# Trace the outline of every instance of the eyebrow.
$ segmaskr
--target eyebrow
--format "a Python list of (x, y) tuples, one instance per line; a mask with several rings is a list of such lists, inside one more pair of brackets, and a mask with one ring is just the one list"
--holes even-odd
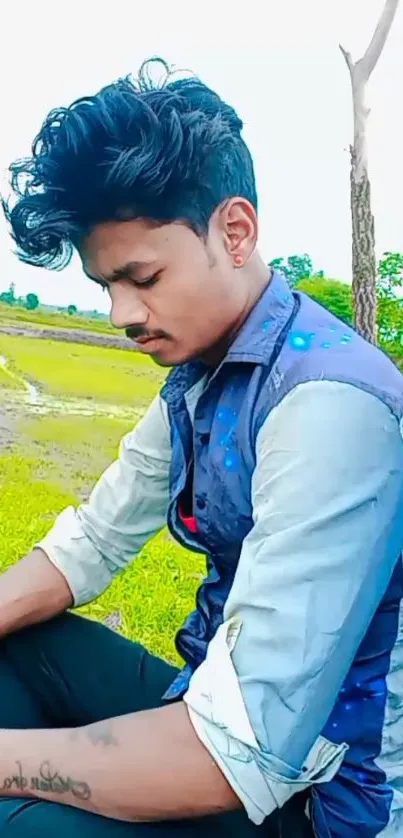
[(150, 266), (152, 262), (131, 261), (117, 268), (108, 276), (100, 277), (96, 277), (84, 270), (88, 278), (100, 285), (104, 285), (105, 283), (110, 284), (126, 277), (129, 275), (135, 276), (140, 270), (144, 270), (144, 268)]

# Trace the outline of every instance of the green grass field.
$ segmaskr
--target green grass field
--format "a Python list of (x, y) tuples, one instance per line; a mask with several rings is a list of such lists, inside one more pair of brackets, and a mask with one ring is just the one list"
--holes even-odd
[(2, 389), (13, 390), (17, 390), (21, 389), (21, 384), (0, 365), (0, 390)]
[(148, 357), (129, 350), (119, 350), (82, 344), (66, 343), (44, 339), (0, 334), (0, 355), (6, 357), (12, 371), (33, 383), (37, 384), (41, 391), (56, 396), (77, 397), (109, 402), (113, 404), (130, 404), (147, 405), (158, 390), (166, 374), (151, 362)]
[[(0, 533), (1, 544), (0, 571), (19, 559), (49, 529), (56, 514), (68, 504), (74, 504), (85, 498), (98, 476), (116, 455), (120, 438), (134, 423), (135, 407), (147, 403), (156, 392), (164, 374), (145, 357), (117, 350), (36, 340), (29, 338), (0, 336), (0, 351), (20, 374), (34, 379), (56, 396), (73, 397), (84, 395), (95, 402), (100, 399), (133, 406), (133, 421), (94, 415), (90, 416), (69, 416), (66, 412), (53, 415), (34, 415), (20, 404), (13, 411), (9, 390), (0, 388), (0, 413), (7, 409), (8, 425), (11, 416), (14, 423), (14, 443), (0, 450), (0, 490), (1, 494)], [(164, 531), (148, 544), (133, 563), (96, 602), (83, 609), (85, 613), (102, 620), (112, 613), (119, 612), (124, 633), (171, 660), (177, 660), (174, 644), (175, 631), (194, 604), (194, 595), (203, 571), (203, 559), (178, 548)], [(8, 376), (0, 369), (1, 381)]]
[(34, 311), (29, 311), (22, 307), (17, 305), (11, 306), (0, 302), (0, 324), (21, 324), (31, 326), (49, 327), (73, 329), (81, 329), (95, 332), (111, 334), (118, 334), (117, 330), (112, 327), (108, 319), (94, 318), (85, 317), (79, 314), (70, 315), (59, 312), (52, 312), (40, 307)]

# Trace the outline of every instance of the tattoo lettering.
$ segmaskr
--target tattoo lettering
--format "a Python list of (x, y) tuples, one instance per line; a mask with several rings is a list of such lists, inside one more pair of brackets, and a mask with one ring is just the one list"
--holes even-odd
[(21, 762), (16, 761), (17, 769), (16, 774), (4, 778), (1, 789), (5, 792), (18, 791), (23, 795), (29, 793), (34, 794), (39, 792), (52, 793), (59, 795), (70, 793), (77, 799), (83, 801), (89, 800), (91, 796), (91, 790), (87, 783), (68, 777), (63, 778), (58, 771), (54, 770), (50, 762), (46, 761), (42, 763), (37, 776), (29, 777), (24, 774)]

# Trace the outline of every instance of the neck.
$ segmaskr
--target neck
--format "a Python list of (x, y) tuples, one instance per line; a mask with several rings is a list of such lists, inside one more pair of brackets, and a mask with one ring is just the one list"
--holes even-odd
[(229, 348), (234, 341), (246, 320), (266, 289), (272, 278), (272, 269), (265, 264), (261, 258), (256, 254), (252, 263), (243, 269), (245, 276), (247, 291), (244, 303), (231, 327), (221, 340), (207, 351), (203, 355), (200, 360), (208, 366), (218, 366), (225, 356)]

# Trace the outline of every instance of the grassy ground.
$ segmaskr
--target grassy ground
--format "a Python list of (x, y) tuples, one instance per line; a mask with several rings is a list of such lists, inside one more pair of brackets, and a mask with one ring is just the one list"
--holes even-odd
[(52, 395), (73, 396), (118, 404), (135, 402), (140, 405), (146, 405), (157, 392), (163, 380), (165, 373), (153, 364), (149, 357), (131, 351), (76, 344), (68, 344), (57, 341), (0, 334), (0, 354), (7, 358), (11, 369), (32, 383), (37, 384), (42, 391)]
[(111, 325), (108, 319), (101, 319), (85, 317), (78, 314), (71, 315), (55, 312), (50, 312), (46, 309), (39, 308), (34, 311), (28, 311), (24, 308), (16, 305), (12, 306), (0, 303), (0, 324), (25, 324), (33, 326), (44, 326), (66, 328), (82, 329), (90, 331), (110, 334), (117, 334), (116, 330)]
[[(67, 505), (85, 498), (97, 477), (116, 454), (120, 438), (134, 422), (104, 416), (30, 415), (21, 405), (13, 413), (15, 435), (13, 445), (0, 448), (0, 539), (1, 543), (0, 570), (15, 562), (49, 529), (56, 514)], [(173, 641), (175, 632), (193, 605), (195, 592), (203, 571), (203, 561), (175, 545), (164, 531), (145, 547), (142, 553), (97, 601), (84, 609), (85, 613), (102, 620), (112, 613), (119, 612), (123, 633), (145, 644), (155, 652), (171, 660), (177, 660)], [(117, 350), (43, 342), (19, 337), (7, 339), (7, 348), (0, 339), (0, 352), (12, 360), (21, 372), (33, 376), (56, 394), (82, 395), (84, 388), (89, 399), (115, 399), (134, 406), (144, 403), (156, 390), (162, 373), (143, 358)], [(10, 407), (8, 392), (0, 390), (0, 411)]]
[(6, 389), (8, 390), (12, 389), (17, 390), (21, 388), (21, 386), (18, 382), (13, 376), (9, 375), (7, 371), (0, 365), (0, 389)]

